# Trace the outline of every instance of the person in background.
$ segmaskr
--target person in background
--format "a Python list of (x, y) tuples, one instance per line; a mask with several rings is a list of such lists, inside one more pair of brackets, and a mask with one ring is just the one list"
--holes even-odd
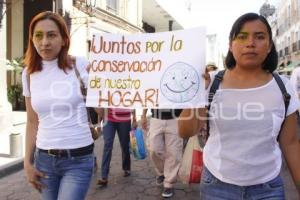
[[(298, 65), (292, 72), (290, 79), (291, 84), (294, 90), (296, 95), (297, 95), (298, 99), (300, 99), (300, 66)], [(299, 106), (297, 112), (296, 110), (297, 118), (298, 125), (300, 125), (300, 119)], [(300, 131), (298, 131), (298, 138), (300, 144)]]
[[(105, 187), (108, 183), (108, 179), (110, 164), (112, 153), (115, 134), (117, 132), (122, 151), (122, 168), (124, 172), (124, 177), (127, 177), (131, 175), (131, 163), (129, 146), (130, 142), (130, 138), (129, 134), (131, 130), (137, 127), (136, 115), (135, 110), (122, 109), (114, 108), (109, 108), (105, 111), (108, 111), (108, 113), (104, 113), (103, 130), (103, 135), (104, 143), (102, 159), (101, 170), (100, 178), (98, 180), (97, 185), (101, 187)], [(131, 115), (132, 117), (132, 124), (131, 121)]]
[(206, 66), (206, 68), (207, 72), (216, 71), (218, 70), (218, 68), (215, 64), (214, 62), (209, 62)]
[(299, 66), (295, 68), (292, 72), (290, 79), (290, 81), (295, 92), (298, 98), (300, 99), (300, 68)]
[[(181, 109), (151, 109), (152, 114), (150, 124), (149, 130), (147, 136), (148, 144), (148, 148), (150, 153), (150, 157), (154, 165), (155, 170), (157, 174), (156, 181), (157, 186), (163, 184), (164, 188), (162, 193), (162, 197), (167, 198), (172, 197), (174, 193), (173, 185), (176, 181), (177, 175), (182, 157), (183, 140), (179, 137), (178, 133), (177, 122), (177, 117), (181, 114)], [(141, 120), (142, 128), (147, 131), (147, 109), (144, 109)]]
[[(209, 136), (203, 151), (204, 165), (200, 186), (200, 199), (271, 199), (285, 199), (283, 182), (280, 176), (283, 154), (300, 196), (300, 146), (297, 139), (297, 130), (296, 111), (299, 106), (299, 102), (289, 81), (285, 78), (281, 77), (287, 91), (291, 96), (287, 111), (283, 99), (283, 95), (271, 72), (276, 69), (278, 61), (276, 49), (273, 41), (271, 28), (266, 19), (262, 16), (255, 13), (248, 13), (239, 17), (233, 25), (229, 37), (229, 48), (225, 63), (227, 67), (219, 88), (213, 98), (209, 112), (209, 123), (210, 127)], [(184, 109), (179, 119), (179, 132), (182, 137), (188, 137), (206, 123), (203, 119), (198, 119), (198, 125), (191, 118), (187, 119), (191, 114), (191, 109)], [(205, 116), (205, 108), (196, 109), (200, 116)]]
[(25, 97), (27, 116), (24, 168), (27, 179), (41, 194), (43, 200), (54, 200), (61, 199), (84, 200), (89, 187), (93, 172), (94, 162), (94, 155), (93, 153), (94, 145), (89, 126), (87, 114), (83, 96), (80, 91), (80, 84), (74, 70), (75, 65), (83, 78), (86, 86), (88, 73), (87, 70), (89, 63), (86, 59), (79, 57), (71, 57), (68, 53), (70, 42), (70, 38), (66, 24), (61, 16), (49, 11), (38, 13), (32, 20), (29, 27), (29, 35), (28, 46), (25, 57), (25, 68), (22, 75), (23, 93)]

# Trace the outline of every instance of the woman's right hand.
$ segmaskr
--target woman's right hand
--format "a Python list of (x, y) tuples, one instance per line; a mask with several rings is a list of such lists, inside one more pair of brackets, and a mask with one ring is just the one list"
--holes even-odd
[(47, 176), (41, 172), (36, 169), (32, 164), (26, 164), (25, 166), (24, 164), (25, 175), (26, 173), (27, 180), (32, 186), (40, 192), (41, 192), (42, 188), (45, 188), (46, 186), (40, 182), (40, 178), (47, 178)]

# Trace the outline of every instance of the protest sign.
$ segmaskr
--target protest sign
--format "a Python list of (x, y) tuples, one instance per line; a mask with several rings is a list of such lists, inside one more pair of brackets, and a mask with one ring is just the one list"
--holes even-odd
[(203, 107), (205, 103), (204, 79), (202, 78), (205, 68), (205, 45), (206, 37), (204, 28), (195, 28), (193, 29), (168, 32), (125, 35), (119, 34), (100, 34), (94, 35), (91, 45), (89, 82), (88, 87), (87, 106), (96, 107), (117, 108), (178, 108)]

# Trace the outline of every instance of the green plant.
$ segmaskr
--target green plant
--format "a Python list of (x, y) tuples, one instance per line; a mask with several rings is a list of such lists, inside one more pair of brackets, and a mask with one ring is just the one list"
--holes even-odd
[(13, 73), (13, 83), (10, 85), (8, 85), (7, 92), (8, 101), (12, 104), (13, 110), (23, 110), (25, 106), (24, 99), (24, 98), (22, 95), (22, 87), (17, 81), (17, 74), (21, 74), (23, 67), (23, 57), (19, 57), (11, 60), (7, 60), (7, 62), (6, 67), (8, 71), (12, 71)]
[(11, 85), (16, 85), (17, 83), (17, 73), (21, 73), (23, 68), (23, 57), (19, 57), (15, 58), (11, 60), (7, 60), (6, 67), (8, 71), (12, 71), (13, 73), (13, 84)]
[(12, 104), (13, 110), (18, 110), (22, 107), (21, 106), (20, 104), (24, 102), (24, 100), (22, 94), (22, 86), (20, 84), (16, 84), (16, 85), (9, 86), (7, 89), (7, 93), (8, 101)]

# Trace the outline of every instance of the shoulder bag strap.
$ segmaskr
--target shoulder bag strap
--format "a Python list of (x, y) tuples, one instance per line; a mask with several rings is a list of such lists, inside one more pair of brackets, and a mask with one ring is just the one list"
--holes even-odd
[[(74, 58), (72, 58), (73, 65), (75, 73), (80, 84), (80, 89), (85, 103), (86, 101), (87, 89), (85, 88), (84, 83), (81, 77), (77, 67), (76, 64), (76, 59)], [(90, 126), (92, 125), (91, 114), (90, 116), (89, 108), (85, 106), (86, 108), (87, 113), (88, 117), (88, 119)]]
[(87, 91), (84, 85), (84, 83), (81, 77), (77, 67), (76, 64), (76, 60), (74, 59), (75, 60), (71, 60), (73, 61), (73, 65), (75, 73), (80, 84), (80, 89), (82, 94), (84, 98), (84, 102), (86, 99)]

